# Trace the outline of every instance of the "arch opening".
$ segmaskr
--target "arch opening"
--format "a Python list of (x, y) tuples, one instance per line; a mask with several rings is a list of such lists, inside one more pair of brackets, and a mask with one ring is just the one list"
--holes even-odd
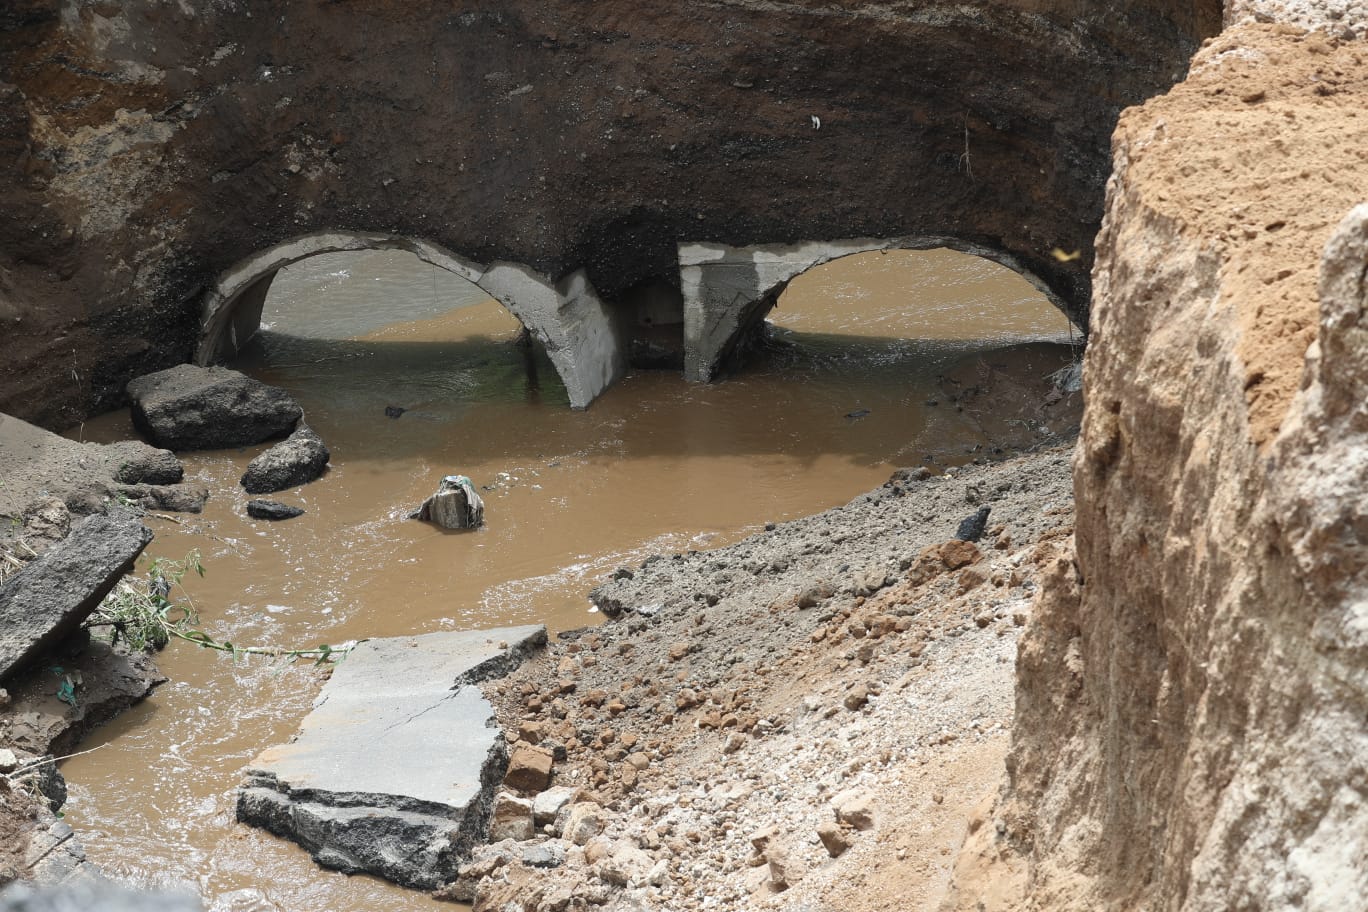
[(996, 248), (947, 237), (902, 237), (740, 247), (712, 244), (681, 244), (679, 250), (683, 304), (685, 377), (690, 380), (705, 383), (718, 378), (758, 341), (767, 314), (774, 308), (791, 281), (809, 271), (832, 261), (872, 251), (933, 250), (942, 248), (992, 261), (1016, 273), (1075, 326), (1070, 306), (1048, 284), (1023, 266), (1014, 256)]
[(564, 384), (572, 408), (585, 408), (623, 373), (625, 366), (619, 330), (608, 308), (580, 269), (555, 282), (523, 264), (499, 261), (486, 265), (470, 260), (424, 240), (384, 234), (353, 232), (320, 232), (291, 239), (245, 259), (219, 275), (201, 304), (201, 322), (194, 361), (201, 365), (219, 362), (235, 356), (258, 330), (272, 283), (283, 268), (318, 254), (377, 250), (406, 250), (420, 261), (459, 277), (500, 302), (543, 347)]

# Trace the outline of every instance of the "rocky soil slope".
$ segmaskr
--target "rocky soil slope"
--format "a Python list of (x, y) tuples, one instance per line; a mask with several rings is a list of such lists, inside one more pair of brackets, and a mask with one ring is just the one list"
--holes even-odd
[[(619, 615), (615, 622), (564, 635), (541, 657), (490, 688), (513, 746), (509, 795), (495, 803), (494, 837), (511, 837), (484, 850), (445, 895), (475, 900), (476, 909), (560, 910), (597, 902), (613, 909), (744, 909), (768, 902), (781, 909), (901, 910), (932, 907), (945, 891), (954, 851), (966, 827), (986, 825), (973, 806), (997, 775), (1007, 745), (1016, 636), (1027, 617), (1036, 577), (1073, 533), (1067, 448), (1056, 448), (991, 466), (970, 466), (939, 477), (904, 471), (882, 488), (836, 510), (784, 524), (728, 548), (650, 559), (639, 568), (625, 568), (594, 597)], [(962, 519), (989, 505), (988, 533), (979, 545), (952, 540)], [(530, 774), (539, 760), (554, 771), (551, 781)]]

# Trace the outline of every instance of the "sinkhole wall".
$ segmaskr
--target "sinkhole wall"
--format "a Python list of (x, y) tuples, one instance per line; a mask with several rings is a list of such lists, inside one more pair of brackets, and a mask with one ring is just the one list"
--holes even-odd
[[(1289, 4), (1294, 21), (1236, 24), (1202, 49), (1182, 85), (1122, 115), (1113, 144), (1115, 166), (1097, 246), (1091, 340), (1085, 363), (1085, 415), (1074, 459), (1076, 549), (1057, 554), (1019, 647), (1016, 712), (1006, 788), (993, 825), (976, 830), (959, 861), (957, 908), (965, 910), (1304, 910), (1314, 912), (1362, 908), (1368, 886), (1368, 412), (1368, 14), (1329, 16), (1304, 34), (1306, 4)], [(1261, 3), (1260, 18), (1278, 18), (1277, 4)]]
[[(217, 277), (262, 249), (314, 231), (374, 232), (428, 242), (474, 261), (520, 263), (554, 283), (581, 269), (611, 308), (652, 283), (678, 284), (677, 243), (766, 244), (834, 238), (943, 235), (1001, 250), (1047, 283), (1086, 322), (1092, 243), (1101, 217), (1108, 139), (1119, 111), (1179, 81), (1198, 42), (1220, 29), (1220, 3), (1164, 0), (929, 3), (721, 0), (642, 6), (625, 0), (514, 0), (453, 5), (435, 0), (166, 3), (161, 0), (8, 0), (0, 18), (0, 409), (53, 427), (118, 404), (128, 377), (192, 358), (204, 296)], [(1048, 255), (1057, 246), (1083, 255), (1065, 263)]]

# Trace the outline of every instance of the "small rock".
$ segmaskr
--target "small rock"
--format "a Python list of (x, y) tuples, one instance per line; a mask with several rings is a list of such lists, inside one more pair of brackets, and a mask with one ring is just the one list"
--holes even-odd
[(960, 541), (967, 542), (979, 542), (986, 528), (987, 520), (992, 508), (988, 506), (982, 506), (971, 516), (964, 519), (959, 525), (955, 538)]
[(869, 690), (867, 686), (862, 684), (857, 684), (848, 691), (843, 700), (843, 704), (849, 711), (857, 711), (863, 707), (868, 702)]
[(850, 789), (837, 794), (831, 801), (838, 822), (850, 825), (860, 832), (871, 829), (875, 826), (874, 807), (874, 798), (870, 793), (862, 789)]
[(493, 842), (509, 839), (520, 841), (532, 838), (535, 832), (533, 820), (533, 806), (530, 800), (521, 798), (506, 792), (500, 792), (495, 799), (489, 829), (489, 839)]
[(561, 809), (573, 801), (577, 793), (577, 789), (563, 786), (548, 789), (537, 794), (533, 800), (533, 812), (534, 822), (539, 826), (554, 822)]
[(559, 867), (565, 862), (566, 852), (564, 845), (558, 841), (540, 843), (524, 848), (520, 856), (523, 864), (535, 868), (547, 869)]
[(102, 452), (107, 463), (111, 468), (111, 477), (116, 483), (128, 485), (169, 485), (181, 483), (185, 471), (178, 458), (170, 450), (154, 448), (140, 441), (120, 441), (105, 445)]
[(162, 485), (141, 484), (131, 485), (115, 485), (113, 489), (115, 493), (145, 509), (173, 512), (201, 513), (209, 496), (208, 487), (200, 482)]
[(254, 499), (247, 502), (246, 509), (247, 514), (252, 518), (268, 520), (283, 520), (293, 518), (304, 514), (305, 510), (299, 507), (268, 500)]
[(764, 855), (768, 848), (778, 837), (779, 831), (777, 824), (771, 824), (752, 833), (748, 839), (757, 854)]
[(443, 478), (437, 491), (425, 501), (410, 517), (431, 522), (446, 529), (473, 529), (483, 525), (483, 503), (468, 477), (461, 475), (448, 475)]
[(250, 461), (240, 483), (248, 493), (257, 494), (270, 493), (305, 484), (320, 477), (326, 469), (331, 455), (320, 437), (301, 421), (288, 438), (263, 452)]
[(20, 762), (12, 750), (6, 749), (0, 749), (0, 773), (6, 774), (11, 773), (20, 766)]
[(937, 549), (941, 561), (947, 570), (956, 570), (982, 560), (982, 554), (975, 544), (960, 540), (952, 540), (933, 547)]
[(512, 752), (504, 782), (507, 787), (523, 792), (541, 792), (549, 787), (553, 762), (553, 756), (550, 750), (523, 742), (517, 745)]
[(598, 863), (598, 876), (606, 883), (619, 887), (638, 886), (647, 883), (653, 869), (654, 859), (640, 848), (625, 839), (613, 843), (609, 856)]
[(766, 854), (770, 875), (770, 883), (773, 888), (780, 891), (787, 889), (799, 879), (796, 875), (796, 868), (785, 845), (775, 843), (769, 847)]
[(594, 837), (602, 833), (604, 827), (600, 806), (592, 802), (578, 802), (568, 806), (565, 824), (562, 828), (563, 838), (575, 845), (584, 846)]
[(818, 825), (816, 833), (830, 857), (837, 858), (851, 846), (846, 829), (837, 823), (828, 821)]
[(387, 418), (394, 419), (399, 418), (408, 410), (404, 407), (392, 405), (387, 405), (384, 410), (384, 413)]

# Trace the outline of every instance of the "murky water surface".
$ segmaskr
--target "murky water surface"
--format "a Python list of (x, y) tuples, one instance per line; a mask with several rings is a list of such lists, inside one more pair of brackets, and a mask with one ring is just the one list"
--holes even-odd
[[(1043, 374), (1068, 360), (1064, 345), (1007, 346), (1069, 340), (1068, 322), (1023, 280), (993, 263), (946, 251), (862, 254), (829, 264), (794, 281), (773, 314), (777, 344), (724, 384), (692, 386), (672, 372), (630, 375), (584, 412), (572, 412), (550, 362), (538, 353), (531, 382), (514, 319), (476, 289), (401, 252), (318, 256), (285, 270), (273, 286), (264, 333), (238, 367), (293, 392), (332, 451), (332, 469), (318, 482), (273, 496), (306, 508), (307, 515), (278, 525), (247, 520), (238, 477), (260, 448), (186, 455), (188, 475), (211, 485), (212, 497), (203, 515), (149, 520), (158, 535), (148, 553), (176, 557), (198, 548), (208, 574), (188, 584), (206, 631), (242, 645), (310, 646), (359, 638), (528, 622), (564, 629), (598, 621), (584, 594), (605, 574), (657, 551), (714, 547), (738, 539), (768, 520), (783, 520), (835, 506), (884, 481), (892, 469), (985, 442), (981, 429), (964, 414), (924, 403), (938, 397), (936, 376), (977, 351)], [(227, 910), (430, 910), (440, 907), (422, 894), (318, 869), (296, 846), (234, 823), (235, 786), (257, 751), (288, 738), (310, 706), (319, 682), (312, 667), (254, 659), (238, 661), (176, 642), (157, 659), (171, 682), (86, 743), (105, 747), (63, 765), (73, 789), (67, 818), (81, 831), (91, 858), (115, 874), (143, 884), (187, 884), (205, 894), (208, 909)], [(488, 526), (478, 533), (453, 534), (404, 518), (449, 473), (465, 473), (483, 488)], [(133, 435), (125, 412), (85, 424), (85, 439), (110, 440)], [(398, 420), (385, 417), (387, 405), (406, 409)]]

